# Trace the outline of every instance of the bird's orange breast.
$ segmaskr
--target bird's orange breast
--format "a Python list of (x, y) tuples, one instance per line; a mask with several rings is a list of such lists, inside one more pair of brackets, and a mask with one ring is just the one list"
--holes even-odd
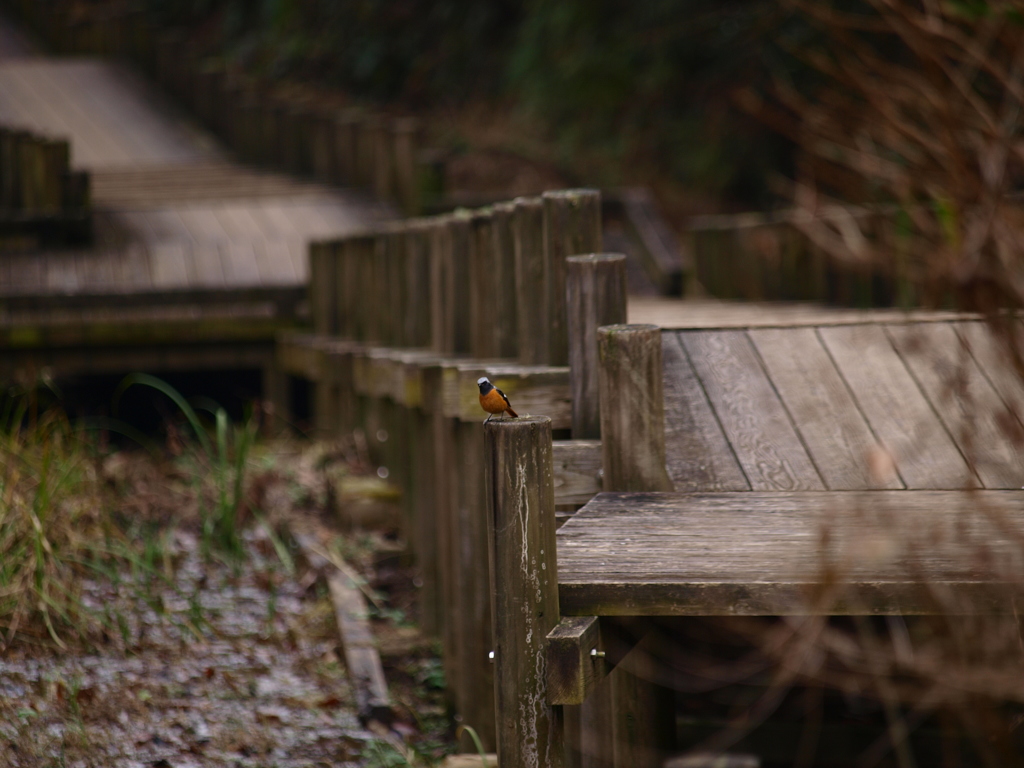
[(485, 395), (479, 395), (479, 401), (483, 410), (489, 413), (496, 414), (504, 412), (509, 407), (505, 400), (496, 389), (492, 389)]

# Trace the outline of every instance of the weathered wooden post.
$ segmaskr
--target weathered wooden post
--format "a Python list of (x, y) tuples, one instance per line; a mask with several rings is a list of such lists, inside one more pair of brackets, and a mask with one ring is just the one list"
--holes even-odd
[(600, 192), (591, 188), (545, 192), (542, 197), (544, 205), (544, 242), (548, 275), (547, 285), (549, 349), (547, 363), (553, 365), (568, 365), (568, 334), (566, 310), (566, 256), (602, 252), (602, 241)]
[(468, 270), (469, 336), (469, 351), (475, 357), (485, 359), (497, 356), (494, 327), (499, 318), (494, 317), (495, 303), (495, 286), (493, 280), (493, 240), (491, 208), (483, 208), (473, 212), (469, 219), (469, 253), (466, 262)]
[(395, 182), (395, 192), (402, 210), (409, 216), (418, 214), (420, 205), (420, 191), (417, 153), (421, 129), (418, 119), (406, 117), (395, 120), (393, 124), (393, 159)]
[(673, 491), (674, 487), (666, 471), (665, 450), (662, 350), (660, 327), (653, 325), (614, 325), (598, 328), (598, 344), (600, 364), (599, 393), (601, 404), (600, 423), (603, 451), (604, 489), (608, 491)]
[(572, 403), (572, 439), (596, 439), (600, 437), (600, 399), (598, 382), (600, 365), (598, 355), (597, 331), (598, 327), (625, 323), (627, 303), (625, 256), (620, 254), (590, 254), (592, 255), (568, 257), (566, 279), (569, 344), (570, 388)]
[(559, 620), (558, 586), (556, 554), (551, 420), (545, 416), (488, 422), (484, 427), (489, 531), (491, 544), (489, 557), (492, 592), (492, 608), (495, 663), (495, 702), (498, 726), (498, 764), (505, 768), (559, 768), (563, 763), (561, 712), (548, 703), (546, 687), (546, 636)]
[(511, 201), (495, 204), (492, 211), (493, 257), (492, 273), (495, 289), (493, 312), (495, 319), (493, 326), (495, 337), (494, 342), (496, 355), (501, 358), (516, 358), (518, 354), (518, 308), (516, 303), (515, 244), (513, 228), (515, 205)]
[(544, 202), (539, 198), (520, 198), (513, 200), (514, 207), (512, 225), (517, 316), (518, 359), (521, 364), (532, 365), (547, 363), (548, 357), (548, 341), (549, 335), (548, 312), (549, 308), (546, 296), (547, 276), (544, 243)]
[[(605, 491), (673, 491), (674, 487), (665, 467), (665, 448), (661, 329), (653, 325), (612, 325), (598, 328), (600, 420)], [(643, 640), (610, 675), (605, 686), (583, 705), (580, 721), (600, 730), (595, 734), (582, 733), (583, 753), (587, 754), (588, 741), (606, 742), (607, 732), (612, 734), (612, 760), (615, 768), (660, 768), (665, 749), (672, 744), (671, 692), (650, 681), (650, 651)]]

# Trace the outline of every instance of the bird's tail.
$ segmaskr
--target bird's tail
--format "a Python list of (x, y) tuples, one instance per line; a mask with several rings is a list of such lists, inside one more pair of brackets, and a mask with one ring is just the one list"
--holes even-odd
[(509, 407), (507, 408), (506, 409), (506, 414), (507, 412), (510, 416), (514, 418), (518, 418), (518, 414), (510, 407)]

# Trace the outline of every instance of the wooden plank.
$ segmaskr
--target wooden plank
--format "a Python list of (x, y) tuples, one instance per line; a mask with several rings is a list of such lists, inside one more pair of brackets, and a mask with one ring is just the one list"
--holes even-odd
[(179, 242), (156, 242), (148, 246), (154, 288), (161, 290), (187, 288), (190, 284), (190, 277), (188, 269), (187, 244)]
[(871, 432), (843, 380), (813, 328), (757, 329), (748, 332), (775, 388), (792, 417), (806, 447), (830, 490), (858, 490), (872, 488), (903, 488), (903, 484), (895, 472), (872, 471), (874, 452), (879, 450), (878, 441)]
[(901, 478), (909, 489), (955, 489), (978, 483), (956, 446), (928, 403), (880, 325), (821, 328), (819, 334), (873, 432), (892, 456)]
[(748, 337), (741, 331), (699, 331), (680, 334), (680, 338), (752, 489), (758, 490), (812, 490), (825, 488), (812, 461), (801, 443), (790, 419), (766, 375)]
[(219, 247), (223, 265), (226, 285), (230, 287), (255, 286), (261, 285), (261, 279), (252, 242), (236, 241), (229, 240), (219, 243)]
[(226, 287), (225, 274), (219, 249), (215, 243), (194, 243), (191, 249), (196, 288), (209, 288), (222, 289)]
[(287, 240), (260, 240), (254, 243), (254, 249), (261, 278), (261, 282), (265, 285), (290, 285), (298, 282)]
[(479, 404), (479, 391), (476, 381), (484, 375), (509, 398), (513, 408), (520, 416), (545, 415), (552, 419), (554, 429), (570, 428), (571, 422), (571, 411), (569, 399), (569, 367), (547, 366), (524, 366), (512, 363), (469, 360), (452, 360), (446, 366), (444, 397), (446, 415), (468, 422), (482, 421), (487, 417)]
[(600, 440), (561, 440), (553, 442), (553, 456), (555, 499), (556, 506), (583, 505), (602, 490), (602, 455)]
[(561, 614), (565, 615), (857, 615), (1013, 612), (1024, 582), (1024, 562), (1018, 545), (1024, 532), (1024, 491), (976, 491), (751, 492), (724, 494), (600, 494), (557, 531)]
[(558, 705), (582, 704), (610, 670), (601, 639), (600, 622), (596, 616), (565, 617), (547, 634), (547, 683), (548, 703)]
[(1018, 489), (1024, 486), (1024, 466), (1019, 445), (1013, 445), (1013, 438), (1021, 435), (1023, 428), (1018, 420), (1007, 421), (1006, 406), (982, 373), (967, 347), (950, 324), (889, 325), (885, 328), (892, 342), (934, 409), (986, 488)]
[[(1000, 423), (1006, 435), (1019, 443), (1019, 436), (1013, 436), (1014, 423), (1024, 419), (1024, 370), (1015, 367), (1014, 358), (1020, 363), (1024, 363), (1024, 326), (1015, 320), (1005, 330), (1006, 336), (996, 338), (984, 322), (962, 322), (953, 324), (959, 335), (968, 346), (972, 355), (987, 378), (1001, 398), (1005, 409)], [(1011, 332), (1016, 334), (1013, 340), (1008, 337)]]
[(664, 391), (666, 446), (666, 467), (677, 491), (730, 491), (749, 490), (750, 486), (725, 436), (677, 333), (663, 333)]

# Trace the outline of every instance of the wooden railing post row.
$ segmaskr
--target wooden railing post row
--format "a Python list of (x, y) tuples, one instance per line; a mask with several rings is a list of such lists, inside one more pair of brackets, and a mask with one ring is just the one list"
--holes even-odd
[(572, 439), (596, 439), (600, 437), (600, 417), (599, 370), (597, 329), (602, 326), (622, 324), (626, 322), (627, 298), (625, 256), (621, 254), (593, 254), (568, 257), (566, 280), (569, 346), (570, 384), (572, 411)]
[(494, 585), (492, 611), (493, 623), (498, 764), (504, 768), (561, 768), (563, 761), (561, 712), (547, 701), (545, 664), (546, 636), (559, 620), (551, 422), (546, 416), (490, 422), (484, 427), (487, 486), (490, 582)]
[(574, 189), (545, 192), (542, 197), (544, 204), (544, 242), (547, 270), (548, 332), (550, 336), (547, 363), (551, 365), (569, 365), (566, 305), (566, 257), (576, 255), (602, 252), (602, 242), (600, 191), (591, 189)]
[[(663, 374), (661, 329), (653, 325), (612, 325), (598, 328), (600, 417), (605, 491), (673, 491), (674, 487), (665, 467)], [(674, 717), (671, 692), (651, 682), (649, 646), (642, 639), (583, 706), (580, 721), (600, 731), (594, 738), (602, 741), (611, 733), (613, 765), (617, 768), (659, 768), (674, 739)], [(585, 755), (591, 735), (583, 731), (580, 738)]]

